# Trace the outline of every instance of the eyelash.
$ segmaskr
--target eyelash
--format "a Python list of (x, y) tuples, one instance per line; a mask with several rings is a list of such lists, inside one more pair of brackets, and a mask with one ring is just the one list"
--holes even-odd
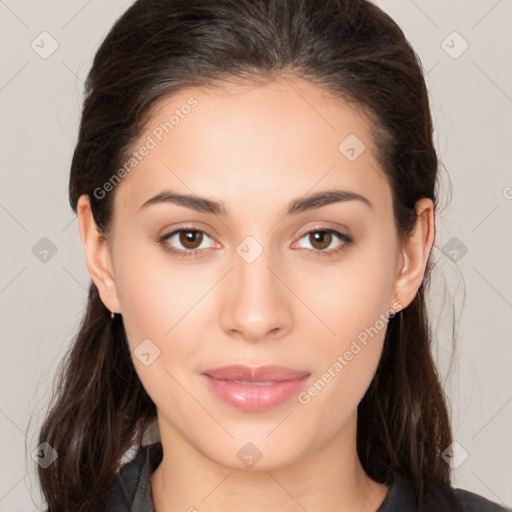
[[(336, 255), (353, 243), (353, 239), (349, 236), (341, 232), (331, 228), (319, 227), (315, 227), (301, 234), (299, 240), (312, 233), (319, 232), (323, 232), (333, 234), (343, 242), (340, 246), (335, 249), (328, 250), (302, 249), (307, 251), (307, 254), (324, 257), (332, 257)], [(200, 256), (200, 250), (182, 250), (173, 248), (166, 243), (168, 239), (176, 234), (189, 231), (193, 232), (202, 233), (212, 239), (208, 233), (204, 231), (191, 226), (184, 226), (158, 238), (158, 243), (162, 246), (164, 250), (171, 253), (179, 258), (193, 257), (194, 258)]]

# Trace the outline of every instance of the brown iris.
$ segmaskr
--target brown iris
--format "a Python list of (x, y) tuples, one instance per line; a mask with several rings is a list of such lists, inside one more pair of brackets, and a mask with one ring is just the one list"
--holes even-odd
[[(329, 246), (332, 240), (332, 233), (325, 231), (314, 231), (309, 234), (310, 241), (315, 249), (319, 250), (324, 249)], [(320, 247), (316, 246), (316, 243), (320, 244)]]
[(203, 233), (199, 231), (193, 230), (184, 230), (180, 232), (179, 239), (180, 243), (187, 249), (195, 249), (200, 246), (203, 238)]

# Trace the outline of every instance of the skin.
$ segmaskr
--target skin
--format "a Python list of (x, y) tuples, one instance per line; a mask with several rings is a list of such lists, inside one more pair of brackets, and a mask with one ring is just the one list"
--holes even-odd
[[(404, 309), (412, 301), (422, 281), (434, 237), (434, 213), (431, 199), (417, 201), (417, 225), (411, 237), (400, 243), (395, 232), (390, 189), (377, 162), (367, 120), (362, 113), (311, 84), (292, 76), (263, 85), (231, 84), (209, 89), (190, 88), (162, 101), (135, 147), (193, 95), (199, 104), (160, 141), (115, 190), (113, 229), (109, 239), (100, 236), (92, 218), (88, 196), (82, 196), (78, 202), (79, 227), (88, 269), (106, 307), (122, 315), (132, 353), (148, 337), (161, 353), (148, 367), (133, 355), (135, 369), (158, 410), (158, 422), (165, 458), (151, 477), (152, 494), (157, 512), (194, 510), (205, 511), (376, 511), (389, 489), (369, 479), (356, 454), (357, 406), (368, 387), (380, 359), (385, 332), (385, 327), (306, 405), (294, 398), (266, 412), (241, 411), (216, 399), (199, 376), (206, 369), (237, 363), (252, 365), (279, 364), (312, 373), (306, 390), (350, 347), (353, 340), (398, 301)], [(372, 209), (360, 201), (339, 202), (293, 215), (285, 215), (289, 202), (306, 194), (337, 188), (361, 194), (373, 204)], [(228, 216), (201, 212), (169, 203), (139, 209), (144, 202), (158, 193), (168, 189), (224, 202)], [(201, 256), (180, 258), (164, 250), (157, 238), (188, 224), (207, 233), (198, 250)], [(307, 252), (313, 250), (332, 251), (346, 243), (335, 236), (323, 246), (304, 231), (335, 228), (353, 237), (353, 241), (332, 257)], [(356, 134), (367, 148), (351, 162), (337, 148), (348, 134)], [(250, 264), (235, 251), (248, 235), (256, 239), (264, 252)], [(254, 444), (263, 456), (252, 468), (245, 467), (236, 454), (248, 441)], [(194, 245), (176, 236), (166, 242), (182, 252)]]

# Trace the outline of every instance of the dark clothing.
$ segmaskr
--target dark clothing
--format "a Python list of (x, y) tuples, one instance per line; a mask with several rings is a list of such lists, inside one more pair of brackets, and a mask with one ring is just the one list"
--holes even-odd
[[(376, 512), (445, 512), (457, 511), (464, 512), (505, 512), (509, 510), (480, 496), (461, 489), (452, 489), (436, 492), (432, 492), (422, 507), (416, 508), (414, 504), (415, 493), (405, 478), (396, 476), (389, 488), (386, 498)], [(163, 454), (161, 443), (157, 442), (141, 448), (134, 460), (122, 466), (115, 484), (112, 490), (110, 505), (108, 512), (155, 512), (151, 496), (150, 483), (150, 475), (158, 466), (162, 460)]]

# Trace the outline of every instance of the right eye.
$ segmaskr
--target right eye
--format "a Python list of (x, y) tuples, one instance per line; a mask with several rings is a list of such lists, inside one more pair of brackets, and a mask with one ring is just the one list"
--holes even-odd
[[(190, 227), (182, 227), (160, 237), (159, 242), (163, 247), (166, 250), (180, 257), (186, 257), (190, 256), (194, 257), (198, 256), (199, 250), (202, 249), (209, 248), (207, 243), (205, 247), (201, 247), (206, 238), (211, 238), (205, 231)], [(182, 248), (176, 248), (175, 245), (181, 245)]]

